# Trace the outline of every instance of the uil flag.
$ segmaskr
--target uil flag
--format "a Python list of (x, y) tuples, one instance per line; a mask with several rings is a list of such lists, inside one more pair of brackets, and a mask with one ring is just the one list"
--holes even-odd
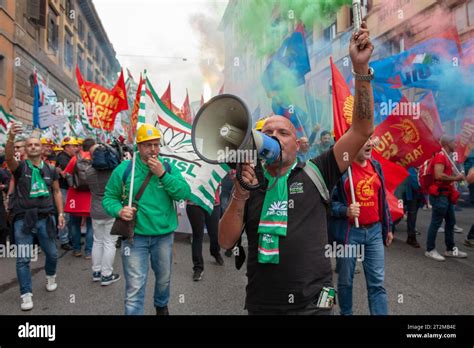
[(334, 131), (336, 140), (340, 138), (350, 127), (352, 123), (352, 116), (354, 100), (353, 96), (352, 96), (343, 76), (337, 68), (331, 57), (330, 62), (332, 77), (332, 95), (333, 109)]
[[(401, 116), (390, 115), (386, 120), (376, 127), (374, 135), (378, 139), (378, 143), (374, 150), (385, 158), (406, 168), (411, 167), (417, 167), (423, 164), (424, 161), (432, 157), (433, 153), (438, 152), (441, 148), (439, 143), (421, 118), (414, 115), (399, 115)], [(402, 98), (402, 101), (406, 102), (406, 98)]]

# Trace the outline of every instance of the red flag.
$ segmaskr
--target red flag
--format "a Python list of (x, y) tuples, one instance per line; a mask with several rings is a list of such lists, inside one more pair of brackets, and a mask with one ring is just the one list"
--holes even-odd
[(192, 122), (191, 109), (189, 99), (189, 95), (187, 90), (186, 98), (181, 109), (181, 112), (186, 122), (191, 124)]
[(463, 163), (467, 157), (474, 148), (474, 108), (470, 107), (465, 112), (466, 116), (464, 120), (462, 125), (460, 134), (458, 134), (456, 141), (456, 145), (457, 163)]
[(76, 66), (76, 74), (80, 92), (83, 101), (85, 105), (91, 126), (95, 128), (101, 128), (105, 131), (112, 131), (115, 124), (115, 118), (118, 112), (128, 109), (125, 84), (122, 70), (120, 76), (112, 90), (109, 90), (97, 84), (88, 81), (84, 81), (81, 74), (78, 66)]
[[(378, 139), (378, 143), (374, 150), (392, 162), (396, 162), (404, 167), (418, 167), (427, 159), (431, 158), (433, 153), (439, 151), (441, 147), (439, 143), (422, 120), (411, 115), (406, 115), (398, 116), (390, 115), (386, 120), (376, 127), (374, 134)], [(406, 98), (402, 98), (401, 102), (406, 102)]]
[(223, 84), (220, 89), (218, 93), (218, 95), (220, 95), (224, 93), (224, 84)]
[(170, 81), (168, 87), (164, 93), (161, 97), (161, 100), (169, 110), (172, 110), (171, 92), (171, 84)]
[(440, 119), (439, 115), (433, 95), (431, 91), (426, 94), (424, 98), (420, 102), (420, 116), (423, 121), (433, 135), (436, 140), (439, 140), (443, 134), (443, 128)]
[(202, 94), (201, 93), (200, 106), (201, 108), (204, 104), (204, 98)]
[(337, 141), (350, 127), (352, 123), (352, 116), (354, 101), (354, 99), (342, 75), (333, 62), (332, 57), (330, 57), (330, 61), (332, 77), (332, 96), (333, 108), (334, 134)]

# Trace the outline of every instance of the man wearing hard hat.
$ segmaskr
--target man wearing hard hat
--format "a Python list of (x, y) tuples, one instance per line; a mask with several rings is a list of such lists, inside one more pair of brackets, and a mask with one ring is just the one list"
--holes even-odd
[(130, 208), (126, 205), (128, 201), (131, 179), (131, 161), (123, 161), (113, 172), (107, 184), (102, 204), (104, 209), (110, 216), (130, 221), (136, 216), (133, 240), (124, 240), (122, 244), (122, 259), (126, 284), (125, 305), (125, 315), (144, 315), (145, 292), (148, 272), (149, 258), (155, 275), (154, 305), (157, 315), (167, 315), (170, 289), (173, 242), (173, 233), (178, 225), (178, 220), (173, 201), (186, 200), (190, 195), (190, 187), (183, 177), (178, 169), (171, 164), (165, 165), (163, 161), (159, 156), (161, 135), (158, 129), (148, 124), (144, 124), (137, 130), (137, 139), (138, 153), (136, 159), (134, 178), (134, 199), (150, 172), (153, 174), (138, 203), (138, 208)]

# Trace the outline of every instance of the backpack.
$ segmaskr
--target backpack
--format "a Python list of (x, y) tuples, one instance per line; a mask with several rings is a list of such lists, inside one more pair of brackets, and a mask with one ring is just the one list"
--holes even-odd
[(318, 167), (312, 161), (308, 160), (303, 170), (307, 174), (314, 184), (318, 190), (326, 206), (330, 204), (331, 199), (330, 194), (323, 177)]
[(87, 178), (87, 173), (92, 167), (92, 160), (83, 158), (81, 154), (78, 152), (76, 156), (77, 160), (74, 170), (73, 179), (73, 187), (78, 191), (90, 191), (89, 186)]
[(116, 168), (121, 162), (121, 158), (119, 154), (116, 149), (111, 146), (107, 144), (101, 144), (94, 150), (92, 158), (92, 167), (97, 170), (101, 171), (106, 170), (112, 170)]
[(420, 167), (418, 173), (418, 180), (421, 190), (423, 194), (427, 194), (429, 193), (429, 189), (434, 183), (434, 171), (433, 158), (427, 159)]

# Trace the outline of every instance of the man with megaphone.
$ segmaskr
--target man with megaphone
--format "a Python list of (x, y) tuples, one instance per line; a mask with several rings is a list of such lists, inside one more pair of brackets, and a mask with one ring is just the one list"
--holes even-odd
[(365, 21), (358, 32), (352, 35), (349, 47), (355, 81), (355, 100), (351, 128), (336, 143), (332, 149), (305, 163), (297, 162), (297, 152), (300, 147), (293, 124), (286, 117), (274, 116), (267, 119), (262, 130), (264, 134), (278, 139), (281, 149), (281, 161), (264, 164), (263, 169), (265, 180), (259, 189), (250, 191), (244, 188), (258, 183), (253, 164), (243, 164), (240, 171), (241, 180), (235, 181), (231, 201), (220, 222), (219, 243), (225, 249), (233, 248), (245, 228), (248, 239), (248, 248), (246, 308), (250, 314), (311, 314), (318, 315), (331, 313), (335, 295), (332, 286), (332, 272), (330, 259), (324, 255), (327, 242), (327, 203), (321, 190), (310, 176), (304, 166), (311, 166), (330, 192), (350, 165), (373, 132), (374, 123), (373, 119), (374, 107), (371, 83), (375, 72), (369, 68), (369, 60), (374, 49)]

